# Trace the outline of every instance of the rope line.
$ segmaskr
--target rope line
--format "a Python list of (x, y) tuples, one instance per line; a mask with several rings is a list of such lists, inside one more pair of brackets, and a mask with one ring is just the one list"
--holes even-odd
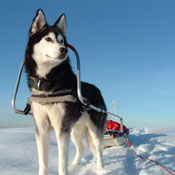
[(156, 161), (148, 158), (145, 158), (137, 154), (131, 146), (132, 146), (129, 140), (127, 139), (125, 139), (126, 144), (127, 144), (133, 153), (138, 157), (146, 161), (149, 161), (154, 163), (159, 166), (170, 174), (173, 175), (175, 175), (174, 173), (173, 173), (162, 165)]

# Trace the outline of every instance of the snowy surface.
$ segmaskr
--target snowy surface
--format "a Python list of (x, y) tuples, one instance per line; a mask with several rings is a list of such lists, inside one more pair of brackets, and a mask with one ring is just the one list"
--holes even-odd
[[(164, 175), (168, 174), (167, 172), (155, 164), (151, 162), (147, 162), (140, 159), (135, 156), (125, 144), (123, 146), (115, 147), (108, 148), (104, 150), (104, 168), (100, 170), (96, 170), (96, 163), (95, 159), (90, 152), (86, 142), (84, 139), (85, 150), (82, 159), (80, 163), (77, 167), (73, 167), (69, 166), (69, 174), (72, 175)], [(35, 139), (35, 132), (34, 128), (25, 128), (21, 129), (0, 129), (0, 175), (37, 175), (38, 171), (38, 161), (36, 144)], [(130, 134), (129, 138), (132, 144), (135, 151), (142, 156), (152, 159), (157, 161), (168, 169), (175, 174), (175, 127), (170, 128), (140, 128), (142, 129), (134, 128), (130, 129)], [(57, 143), (54, 135), (52, 132), (51, 139), (51, 143), (49, 157), (49, 175), (57, 175)], [(75, 154), (75, 147), (71, 142), (70, 147), (70, 152), (69, 157), (71, 163)]]

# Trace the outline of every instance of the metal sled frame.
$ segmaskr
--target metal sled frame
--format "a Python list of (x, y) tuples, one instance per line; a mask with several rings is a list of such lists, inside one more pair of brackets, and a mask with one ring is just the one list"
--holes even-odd
[[(78, 53), (74, 47), (72, 45), (68, 44), (67, 43), (67, 47), (68, 47), (75, 53), (77, 62), (77, 90), (78, 98), (82, 104), (90, 108), (99, 112), (105, 113), (109, 115), (111, 115), (115, 117), (120, 119), (121, 133), (123, 136), (124, 132), (123, 125), (123, 121), (122, 117), (119, 116), (110, 112), (108, 112), (100, 108), (98, 108), (90, 104), (89, 100), (83, 97), (81, 91), (81, 84), (80, 67), (80, 58)], [(17, 79), (15, 88), (14, 95), (12, 99), (12, 106), (14, 111), (19, 114), (26, 115), (24, 111), (24, 110), (17, 109), (16, 104), (16, 99), (20, 82), (21, 77), (22, 73), (25, 63), (25, 59), (24, 59), (20, 67)], [(27, 114), (30, 115), (32, 115), (32, 113)]]

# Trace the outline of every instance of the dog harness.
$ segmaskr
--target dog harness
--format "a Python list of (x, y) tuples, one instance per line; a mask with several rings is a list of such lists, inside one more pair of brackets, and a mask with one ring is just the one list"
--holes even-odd
[(67, 102), (71, 102), (75, 103), (77, 100), (77, 98), (75, 96), (71, 95), (63, 95), (49, 96), (37, 95), (33, 95), (28, 98), (28, 103), (31, 105), (32, 102), (40, 103), (42, 105), (46, 105), (52, 103), (60, 103)]
[[(55, 94), (45, 95), (33, 95), (28, 98), (28, 103), (27, 103), (25, 108), (24, 110), (24, 114), (27, 115), (31, 110), (31, 106), (32, 102), (34, 102), (38, 103), (42, 105), (47, 105), (53, 103), (57, 103), (70, 102), (75, 103), (77, 101), (77, 97), (73, 96), (75, 95), (69, 94), (68, 93), (68, 92), (72, 92), (72, 90), (68, 89), (63, 91), (59, 91)], [(65, 93), (66, 91), (67, 93), (67, 94)]]
[(58, 103), (65, 102), (76, 102), (77, 98), (73, 95), (72, 89), (66, 89), (53, 92), (46, 92), (49, 91), (51, 91), (55, 82), (53, 81), (49, 81), (36, 78), (30, 76), (29, 83), (30, 88), (34, 88), (39, 91), (46, 91), (44, 94), (31, 94), (33, 95), (28, 98), (28, 103), (31, 104), (32, 102), (36, 102), (41, 104), (44, 105), (51, 103), (55, 103), (60, 102)]
[(28, 104), (27, 102), (26, 107), (24, 110), (25, 115), (26, 115), (30, 112), (31, 108), (31, 104), (34, 102), (38, 103), (42, 105), (47, 105), (53, 103), (57, 103), (70, 102), (75, 103), (77, 100), (76, 94), (71, 90), (73, 89), (66, 89), (53, 92), (49, 92), (53, 87), (54, 82), (52, 82), (36, 78), (30, 76), (29, 83), (30, 88), (33, 88), (40, 92), (45, 91), (45, 92), (43, 95), (42, 93), (38, 94), (32, 93), (32, 94), (28, 99)]

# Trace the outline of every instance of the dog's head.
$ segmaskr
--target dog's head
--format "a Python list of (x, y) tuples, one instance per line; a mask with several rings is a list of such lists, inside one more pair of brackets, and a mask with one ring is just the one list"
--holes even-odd
[(48, 72), (53, 68), (59, 65), (67, 59), (68, 55), (67, 56), (66, 39), (66, 19), (65, 14), (62, 14), (53, 26), (49, 26), (46, 21), (45, 15), (41, 9), (39, 9), (36, 14), (29, 32), (29, 40), (26, 52), (26, 59), (33, 59), (36, 65), (36, 74), (41, 77), (45, 77)]

